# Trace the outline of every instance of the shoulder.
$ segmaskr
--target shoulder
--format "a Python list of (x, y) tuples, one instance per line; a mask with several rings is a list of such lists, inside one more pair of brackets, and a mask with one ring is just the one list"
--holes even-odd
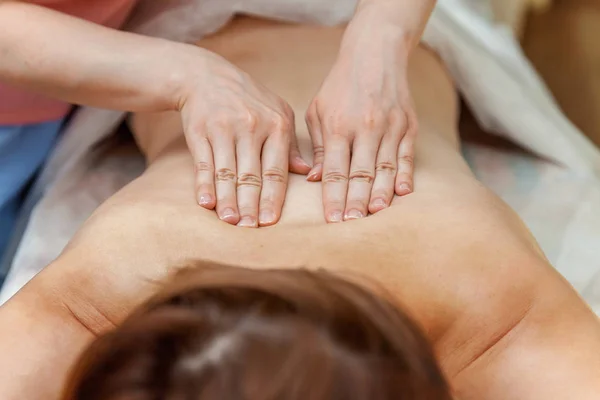
[(116, 325), (133, 309), (154, 293), (162, 280), (169, 274), (159, 232), (165, 232), (162, 227), (166, 225), (168, 211), (161, 213), (161, 206), (132, 201), (123, 198), (110, 200), (99, 208), (83, 225), (59, 257), (39, 276), (32, 281), (45, 292), (47, 296), (62, 304), (83, 325), (93, 333), (99, 333)]

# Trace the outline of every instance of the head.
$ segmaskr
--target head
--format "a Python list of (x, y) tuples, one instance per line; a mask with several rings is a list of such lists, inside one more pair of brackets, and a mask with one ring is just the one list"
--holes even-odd
[(324, 271), (290, 270), (255, 270), (227, 267), (202, 267), (183, 270), (161, 292), (135, 312), (115, 330), (100, 337), (87, 349), (76, 365), (64, 395), (64, 399), (107, 400), (307, 400), (438, 400), (451, 399), (448, 387), (427, 341), (416, 325), (389, 300), (361, 286)]

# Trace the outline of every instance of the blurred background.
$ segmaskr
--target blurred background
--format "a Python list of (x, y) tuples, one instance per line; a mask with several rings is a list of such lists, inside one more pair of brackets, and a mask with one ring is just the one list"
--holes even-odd
[(538, 8), (531, 9), (524, 19), (520, 37), (524, 50), (548, 85), (565, 113), (581, 130), (600, 146), (600, 0), (552, 0), (547, 4), (543, 4)]
[[(600, 147), (600, 0), (463, 0), (477, 9), (490, 20), (502, 23), (511, 30), (519, 41), (526, 55), (549, 87), (562, 110), (572, 122), (596, 144)], [(518, 152), (525, 151), (513, 143), (500, 137), (487, 134), (476, 121), (468, 108), (464, 106), (461, 118), (461, 136), (467, 141)]]

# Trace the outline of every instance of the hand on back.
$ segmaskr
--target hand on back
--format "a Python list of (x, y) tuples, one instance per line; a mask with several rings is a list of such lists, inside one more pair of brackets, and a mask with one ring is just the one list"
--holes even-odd
[(395, 194), (404, 195), (412, 192), (414, 141), (417, 130), (417, 122), (406, 78), (406, 64), (381, 62), (353, 57), (361, 53), (355, 50), (339, 58), (307, 111), (306, 120), (314, 147), (314, 164), (312, 168), (302, 159), (297, 146), (294, 126), (295, 116), (289, 105), (275, 94), (220, 56), (206, 52), (194, 78), (180, 104), (186, 141), (194, 159), (196, 170), (196, 194), (198, 203), (205, 208), (214, 209), (223, 221), (245, 227), (269, 226), (279, 221), (285, 197), (289, 172), (308, 175), (308, 181), (322, 181), (325, 218), (328, 223), (364, 217), (370, 213), (375, 213), (389, 206)]
[(296, 142), (293, 111), (287, 103), (251, 77), (218, 55), (206, 52), (203, 65), (198, 67), (198, 76), (187, 88), (188, 94), (182, 98), (181, 110), (186, 140), (194, 160), (196, 171), (196, 192), (198, 204), (206, 208), (215, 209), (220, 219), (231, 224), (247, 227), (267, 226), (275, 223), (279, 220), (285, 197), (289, 171), (305, 175), (311, 168), (301, 157)]

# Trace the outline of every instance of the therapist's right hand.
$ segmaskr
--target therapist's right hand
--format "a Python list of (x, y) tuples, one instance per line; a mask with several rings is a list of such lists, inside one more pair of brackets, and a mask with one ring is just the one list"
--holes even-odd
[(268, 226), (274, 224), (279, 220), (285, 197), (289, 171), (300, 174), (308, 174), (310, 166), (301, 158), (296, 141), (293, 111), (287, 103), (247, 74), (216, 54), (200, 49), (202, 53), (200, 65), (196, 64), (178, 105), (182, 115), (185, 137), (194, 161), (196, 173), (195, 187), (198, 204), (208, 209), (215, 209), (220, 219), (228, 223), (244, 227)]

